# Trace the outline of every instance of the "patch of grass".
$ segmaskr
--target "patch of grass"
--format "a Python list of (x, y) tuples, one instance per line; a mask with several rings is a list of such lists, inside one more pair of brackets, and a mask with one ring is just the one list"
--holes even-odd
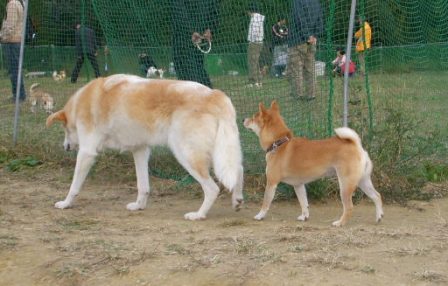
[(425, 270), (421, 272), (417, 272), (413, 273), (413, 275), (417, 280), (429, 282), (438, 283), (442, 283), (447, 281), (447, 279), (445, 275), (431, 270)]
[(8, 235), (0, 235), (0, 250), (10, 249), (14, 249), (16, 246), (18, 242), (18, 238), (14, 236)]
[(191, 253), (190, 250), (189, 250), (185, 248), (181, 245), (177, 244), (170, 244), (166, 246), (166, 253), (169, 254), (173, 254), (188, 255)]
[(6, 169), (9, 171), (13, 172), (17, 171), (23, 167), (35, 167), (42, 164), (43, 162), (39, 160), (38, 160), (31, 156), (28, 156), (22, 159), (14, 159), (8, 162), (6, 166)]
[(91, 219), (75, 219), (77, 218), (71, 219), (65, 218), (61, 218), (57, 220), (56, 219), (56, 224), (60, 226), (64, 231), (69, 231), (67, 232), (74, 231), (85, 230), (89, 230), (98, 226), (99, 226), (99, 222), (95, 220)]
[(373, 267), (369, 265), (366, 265), (361, 268), (360, 269), (361, 272), (368, 274), (374, 274), (376, 271), (374, 267), (373, 269)]
[(225, 228), (237, 226), (242, 226), (247, 225), (247, 221), (239, 219), (235, 219), (231, 220), (227, 220), (219, 224), (218, 226)]

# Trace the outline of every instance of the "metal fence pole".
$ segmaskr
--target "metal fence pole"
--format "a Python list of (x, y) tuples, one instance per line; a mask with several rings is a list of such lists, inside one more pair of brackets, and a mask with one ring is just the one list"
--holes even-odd
[(347, 38), (346, 54), (346, 58), (344, 76), (344, 101), (343, 122), (343, 126), (346, 127), (348, 126), (348, 101), (349, 96), (348, 91), (349, 91), (348, 87), (349, 81), (349, 66), (351, 59), (351, 51), (353, 35), (354, 26), (354, 22), (356, 6), (356, 0), (352, 0), (351, 6), (349, 26)]
[(19, 100), (21, 85), (22, 75), (22, 71), (24, 52), (25, 41), (26, 33), (26, 29), (28, 9), (28, 0), (24, 0), (26, 1), (23, 1), (24, 6), (23, 19), (23, 23), (22, 36), (20, 48), (19, 63), (18, 70), (17, 85), (15, 103), (15, 115), (14, 119), (13, 140), (13, 145), (15, 146), (17, 142), (18, 125), (20, 105)]

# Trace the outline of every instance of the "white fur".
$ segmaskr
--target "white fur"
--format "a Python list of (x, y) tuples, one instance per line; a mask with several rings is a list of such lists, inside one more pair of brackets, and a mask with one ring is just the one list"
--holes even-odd
[(163, 78), (164, 70), (162, 69), (157, 69), (153, 66), (152, 66), (148, 68), (146, 76), (148, 78), (158, 78), (162, 79)]
[[(148, 162), (150, 155), (150, 147), (156, 145), (168, 145), (178, 161), (200, 184), (204, 192), (204, 200), (198, 211), (185, 214), (185, 218), (191, 220), (205, 219), (219, 192), (219, 188), (210, 175), (204, 176), (201, 172), (213, 165), (219, 181), (232, 192), (232, 205), (237, 211), (243, 201), (243, 170), (238, 128), (236, 124), (236, 114), (230, 100), (221, 93), (217, 98), (223, 97), (225, 101), (218, 101), (221, 105), (215, 109), (200, 105), (206, 99), (198, 100), (198, 97), (211, 96), (211, 89), (196, 83), (175, 81), (163, 81), (166, 90), (179, 92), (175, 96), (184, 97), (189, 102), (194, 99), (199, 105), (175, 106), (174, 112), (167, 117), (156, 117), (154, 122), (142, 122), (129, 115), (129, 97), (124, 95), (110, 111), (107, 122), (95, 121), (101, 107), (97, 101), (103, 91), (110, 93), (131, 93), (145, 87), (150, 95), (151, 80), (125, 75), (114, 75), (104, 80), (104, 84), (98, 88), (99, 94), (90, 94), (88, 98), (92, 103), (91, 113), (94, 121), (94, 127), (89, 130), (83, 121), (77, 117), (77, 106), (80, 100), (87, 100), (82, 95), (87, 91), (85, 86), (78, 91), (64, 109), (68, 118), (73, 118), (66, 125), (64, 147), (67, 150), (79, 145), (74, 177), (66, 199), (55, 204), (56, 209), (70, 207), (79, 191), (98, 152), (106, 148), (131, 151), (134, 158), (137, 180), (138, 195), (136, 201), (128, 204), (126, 209), (133, 210), (145, 209), (150, 190), (148, 172)], [(134, 112), (142, 113), (152, 112), (152, 110), (143, 110), (141, 105), (132, 105)], [(173, 104), (167, 98), (163, 104)]]

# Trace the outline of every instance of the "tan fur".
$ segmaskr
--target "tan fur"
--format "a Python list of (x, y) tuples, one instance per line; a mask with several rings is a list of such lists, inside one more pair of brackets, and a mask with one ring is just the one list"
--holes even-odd
[(117, 74), (106, 78), (95, 79), (77, 91), (68, 101), (63, 109), (49, 116), (46, 123), (49, 128), (55, 121), (61, 121), (65, 128), (64, 149), (69, 150), (79, 147), (73, 181), (66, 199), (55, 204), (56, 208), (66, 208), (71, 206), (98, 152), (104, 149), (116, 149), (133, 153), (137, 176), (138, 196), (136, 201), (126, 205), (129, 210), (145, 209), (149, 193), (148, 162), (152, 145), (167, 145), (181, 165), (201, 184), (204, 192), (204, 202), (198, 211), (185, 214), (185, 218), (191, 220), (204, 219), (218, 194), (219, 189), (208, 171), (213, 167), (216, 178), (228, 189), (232, 192), (232, 206), (238, 210), (243, 201), (242, 189), (243, 185), (243, 176), (242, 157), (235, 111), (230, 99), (221, 91), (211, 89), (198, 83), (186, 81), (145, 79), (134, 76)]
[(374, 190), (370, 180), (371, 163), (366, 152), (362, 148), (359, 140), (359, 146), (355, 139), (344, 139), (337, 136), (321, 140), (310, 140), (299, 137), (294, 137), (291, 131), (286, 125), (280, 113), (278, 104), (273, 100), (270, 109), (266, 109), (261, 102), (259, 106), (259, 111), (251, 118), (245, 119), (244, 126), (253, 130), (259, 136), (260, 146), (266, 151), (275, 141), (287, 136), (289, 141), (281, 145), (275, 150), (266, 154), (266, 178), (267, 180), (264, 201), (260, 212), (255, 219), (262, 219), (267, 212), (274, 196), (277, 184), (283, 182), (293, 185), (295, 189), (302, 207), (302, 216), (298, 219), (303, 220), (307, 219), (308, 213), (308, 208), (304, 184), (308, 183), (336, 171), (339, 179), (342, 202), (344, 206), (343, 213), (339, 221), (335, 222), (337, 226), (346, 224), (352, 214), (353, 204), (351, 198), (357, 187), (361, 183), (360, 187), (374, 200), (377, 207), (377, 220), (382, 218), (381, 196)]
[(44, 109), (47, 113), (52, 113), (54, 109), (54, 98), (48, 93), (42, 90), (42, 89), (39, 84), (35, 83), (31, 85), (30, 90), (29, 103), (30, 101), (31, 108), (30, 108), (33, 113), (36, 112), (36, 108), (40, 108)]

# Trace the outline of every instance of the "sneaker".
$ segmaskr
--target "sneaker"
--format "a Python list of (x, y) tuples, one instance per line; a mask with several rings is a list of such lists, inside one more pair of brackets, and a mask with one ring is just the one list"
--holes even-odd
[(255, 83), (255, 87), (257, 88), (261, 88), (262, 87), (262, 83)]

